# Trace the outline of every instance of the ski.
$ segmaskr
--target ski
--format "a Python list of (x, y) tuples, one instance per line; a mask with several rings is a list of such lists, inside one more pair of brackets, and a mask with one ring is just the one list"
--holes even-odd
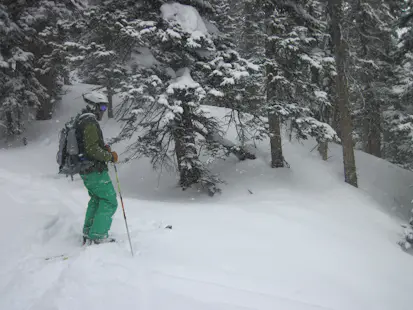
[[(107, 242), (97, 243), (91, 243), (89, 239), (83, 238), (82, 241), (80, 251), (90, 246), (97, 246), (105, 244), (115, 243), (116, 244), (122, 243), (122, 241), (111, 238), (108, 238)], [(75, 252), (71, 254), (62, 254), (52, 256), (44, 257), (45, 262), (46, 261), (55, 261), (60, 260), (64, 261), (69, 259), (69, 258), (74, 255), (71, 255), (78, 252), (77, 251), (73, 251)], [(174, 226), (167, 224), (169, 225), (161, 226), (160, 224), (159, 228), (167, 230), (172, 230)]]
[(47, 257), (44, 259), (47, 261), (52, 261), (60, 259), (63, 260), (68, 260), (69, 258), (69, 256), (65, 254), (61, 254), (63, 255), (59, 255)]

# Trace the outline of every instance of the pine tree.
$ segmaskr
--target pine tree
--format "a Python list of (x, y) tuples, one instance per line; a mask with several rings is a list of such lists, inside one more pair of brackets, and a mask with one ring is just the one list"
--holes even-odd
[[(336, 69), (331, 37), (329, 32), (328, 13), (327, 3), (315, 0), (308, 2), (308, 13), (318, 21), (318, 28), (313, 32), (316, 40), (316, 43), (311, 53), (316, 65), (311, 67), (311, 83), (315, 85), (314, 90), (315, 100), (312, 100), (311, 109), (316, 120), (331, 125), (338, 134), (340, 128), (334, 125), (334, 108), (333, 103), (335, 100), (334, 82), (336, 74)], [(323, 160), (328, 160), (328, 143), (329, 139), (320, 139), (316, 137), (318, 144), (318, 150)], [(333, 140), (338, 140), (338, 137), (334, 136)]]
[(41, 106), (41, 102), (49, 97), (46, 90), (40, 83), (36, 77), (34, 69), (34, 55), (26, 50), (29, 39), (26, 35), (24, 30), (17, 24), (12, 19), (15, 12), (4, 5), (0, 5), (0, 15), (1, 19), (0, 28), (0, 65), (0, 119), (2, 122), (2, 127), (6, 129), (6, 133), (9, 137), (22, 134), (25, 128), (26, 120), (34, 117), (35, 111)]
[(263, 8), (266, 13), (265, 19), (266, 33), (266, 49), (265, 47), (266, 55), (266, 102), (268, 106), (268, 116), (269, 130), (271, 149), (271, 165), (273, 168), (284, 167), (284, 159), (282, 149), (281, 124), (280, 116), (277, 112), (277, 108), (279, 105), (277, 101), (277, 96), (282, 96), (278, 90), (277, 92), (277, 86), (281, 86), (283, 82), (286, 82), (286, 78), (282, 80), (275, 78), (279, 76), (277, 71), (278, 63), (275, 59), (276, 51), (276, 45), (272, 38), (278, 38), (277, 34), (278, 30), (277, 25), (274, 21), (277, 12), (272, 2), (269, 2), (265, 4)]
[(383, 118), (383, 112), (389, 104), (389, 100), (384, 100), (391, 91), (394, 62), (392, 55), (394, 48), (393, 24), (395, 18), (392, 16), (390, 6), (381, 0), (360, 0), (352, 3), (351, 10), (347, 10), (347, 14), (344, 18), (345, 22), (344, 27), (350, 50), (349, 83), (350, 100), (353, 104), (355, 131), (357, 139), (362, 143), (362, 147), (366, 152), (381, 158), (382, 148)]
[(53, 113), (56, 100), (59, 99), (64, 81), (68, 82), (68, 71), (66, 59), (66, 53), (63, 43), (66, 37), (68, 23), (76, 17), (75, 13), (77, 10), (76, 1), (66, 0), (60, 0), (50, 1), (46, 0), (36, 1), (28, 1), (16, 2), (9, 5), (9, 9), (13, 11), (14, 19), (24, 32), (27, 38), (26, 49), (34, 55), (34, 69), (38, 80), (47, 90), (48, 98), (39, 102), (41, 103), (36, 114), (36, 118), (41, 120), (50, 119)]
[(73, 55), (71, 58), (73, 65), (77, 65), (79, 75), (84, 82), (99, 85), (106, 90), (109, 100), (108, 115), (110, 119), (114, 116), (113, 105), (113, 97), (120, 88), (121, 82), (126, 79), (127, 72), (126, 67), (127, 60), (129, 60), (134, 48), (140, 42), (140, 34), (135, 31), (135, 26), (132, 21), (135, 5), (130, 5), (125, 1), (107, 1), (83, 11), (84, 17), (81, 26), (81, 35), (77, 42), (67, 42), (66, 45), (71, 50)]
[(268, 134), (267, 124), (263, 122), (263, 116), (267, 116), (267, 112), (263, 103), (265, 102), (265, 46), (265, 14), (263, 10), (259, 8), (259, 3), (255, 0), (246, 0), (242, 1), (232, 1), (232, 7), (233, 21), (235, 25), (232, 36), (239, 44), (235, 47), (241, 56), (249, 61), (254, 66), (254, 70), (250, 72), (251, 77), (244, 86), (242, 95), (234, 110), (233, 114), (231, 118), (234, 122), (240, 141), (244, 144), (252, 140), (263, 140)]
[(392, 12), (397, 20), (400, 36), (395, 40), (397, 44), (395, 47), (395, 75), (392, 81), (394, 86), (391, 92), (384, 94), (384, 100), (390, 103), (385, 106), (383, 117), (384, 121), (383, 137), (384, 135), (383, 150), (383, 156), (389, 161), (409, 170), (413, 170), (413, 143), (411, 137), (413, 134), (413, 106), (411, 100), (413, 92), (412, 82), (412, 69), (413, 65), (411, 49), (413, 46), (413, 13), (410, 2), (395, 3), (389, 1), (389, 7), (392, 8)]
[(320, 76), (327, 76), (331, 70), (332, 58), (317, 46), (324, 40), (326, 28), (321, 21), (314, 17), (314, 9), (317, 3), (313, 1), (292, 1), (286, 2), (268, 1), (263, 5), (266, 13), (267, 40), (266, 47), (266, 74), (267, 104), (272, 155), (272, 167), (284, 167), (284, 161), (281, 143), (281, 124), (289, 121), (297, 137), (301, 139), (306, 139), (311, 136), (316, 138), (321, 143), (338, 139), (335, 132), (322, 116), (322, 106), (330, 106), (329, 99), (320, 82)]
[[(241, 144), (240, 149), (249, 158), (253, 158), (253, 154), (247, 154), (244, 147), (249, 142), (256, 139), (262, 139), (265, 125), (262, 119), (262, 107), (263, 97), (262, 93), (263, 71), (260, 62), (264, 59), (258, 55), (254, 58), (250, 58), (251, 54), (246, 54), (241, 46), (237, 46), (235, 42), (243, 42), (243, 29), (245, 16), (243, 16), (243, 2), (234, 4), (234, 1), (220, 1), (215, 0), (210, 2), (214, 9), (214, 15), (210, 17), (214, 23), (220, 25), (220, 36), (216, 38), (215, 43), (217, 47), (217, 61), (225, 60), (214, 74), (212, 79), (207, 79), (214, 87), (213, 92), (219, 96), (212, 97), (205, 103), (207, 104), (226, 108), (228, 112), (225, 117), (226, 123), (222, 126), (234, 126), (237, 132), (237, 138)], [(224, 85), (220, 85), (223, 76), (227, 76), (227, 81), (232, 83), (228, 86)], [(238, 77), (235, 82), (233, 75)], [(241, 4), (241, 10), (236, 6)], [(258, 47), (252, 47), (258, 51)], [(261, 47), (262, 53), (265, 47)], [(255, 14), (252, 11), (248, 14)], [(262, 31), (260, 36), (263, 37)]]
[[(140, 129), (144, 133), (128, 147), (131, 159), (144, 155), (150, 157), (155, 168), (167, 167), (171, 168), (176, 159), (180, 176), (180, 186), (185, 189), (198, 183), (211, 194), (219, 191), (217, 185), (221, 182), (217, 176), (210, 174), (208, 166), (211, 162), (226, 155), (230, 152), (241, 154), (223, 139), (218, 120), (209, 114), (201, 104), (210, 103), (220, 106), (227, 106), (243, 91), (236, 86), (249, 76), (249, 63), (241, 58), (224, 35), (218, 31), (218, 25), (201, 18), (195, 7), (176, 3), (167, 4), (151, 3), (134, 23), (137, 27), (136, 31), (142, 35), (142, 46), (137, 48), (138, 58), (145, 54), (147, 66), (135, 66), (133, 75), (123, 85), (123, 104), (118, 112), (120, 118), (127, 122), (120, 136), (121, 139), (133, 137), (135, 132)], [(213, 6), (203, 2), (199, 12), (205, 11), (208, 16), (212, 14)]]
[(26, 123), (31, 119), (51, 119), (55, 103), (59, 97), (64, 80), (68, 73), (66, 65), (65, 50), (62, 45), (64, 33), (65, 21), (72, 18), (72, 13), (76, 8), (77, 0), (43, 1), (3, 1), (2, 10), (2, 42), (0, 42), (2, 59), (2, 89), (0, 101), (2, 118), (5, 122), (8, 136), (19, 135), (24, 132)]
[(40, 1), (36, 6), (30, 9), (27, 13), (31, 17), (36, 15), (36, 21), (30, 25), (37, 34), (35, 44), (33, 50), (36, 60), (36, 74), (41, 84), (46, 87), (50, 100), (43, 102), (41, 107), (37, 112), (36, 119), (41, 120), (51, 119), (54, 110), (56, 101), (59, 100), (62, 93), (62, 88), (64, 84), (69, 84), (69, 70), (67, 60), (68, 55), (65, 46), (63, 45), (67, 37), (71, 21), (78, 15), (73, 13), (72, 2), (68, 1)]
[(329, 12), (331, 19), (331, 31), (334, 49), (337, 71), (336, 83), (337, 105), (340, 115), (340, 127), (342, 144), (345, 181), (346, 182), (356, 187), (358, 186), (357, 179), (357, 174), (354, 154), (352, 134), (352, 122), (350, 112), (348, 87), (345, 69), (346, 65), (347, 52), (345, 43), (341, 32), (343, 20), (343, 4), (341, 0), (329, 0)]

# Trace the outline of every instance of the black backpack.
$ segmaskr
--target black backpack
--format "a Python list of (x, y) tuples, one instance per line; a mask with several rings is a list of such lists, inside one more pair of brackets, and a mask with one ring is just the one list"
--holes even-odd
[(93, 163), (87, 160), (84, 155), (80, 153), (78, 139), (78, 135), (76, 131), (77, 124), (79, 119), (79, 115), (77, 117), (66, 123), (64, 127), (59, 134), (59, 147), (56, 158), (57, 162), (59, 166), (59, 174), (64, 174), (68, 177), (70, 175), (73, 181), (73, 176), (91, 167)]

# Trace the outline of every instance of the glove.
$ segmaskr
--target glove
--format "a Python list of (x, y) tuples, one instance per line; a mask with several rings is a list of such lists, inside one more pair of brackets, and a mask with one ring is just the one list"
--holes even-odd
[(118, 161), (118, 154), (115, 152), (111, 152), (112, 156), (112, 161), (113, 163), (117, 163)]
[(108, 145), (105, 145), (106, 150), (111, 153), (112, 153), (110, 145), (106, 144)]

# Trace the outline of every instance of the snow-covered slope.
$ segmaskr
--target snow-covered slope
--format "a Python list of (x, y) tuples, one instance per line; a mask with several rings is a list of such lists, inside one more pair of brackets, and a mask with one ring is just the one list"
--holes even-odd
[[(79, 248), (80, 233), (88, 197), (79, 178), (72, 182), (56, 175), (55, 155), (58, 131), (66, 120), (83, 106), (80, 96), (90, 86), (78, 85), (71, 88), (53, 121), (32, 125), (29, 146), (0, 151), (0, 193), (1, 197), (0, 240), (0, 309), (15, 310), (83, 309), (202, 310), (280, 309), (291, 310), (326, 309), (343, 310), (363, 310), (412, 309), (413, 257), (401, 251), (397, 243), (400, 237), (400, 224), (381, 209), (387, 205), (383, 192), (388, 184), (373, 173), (390, 175), (396, 168), (360, 155), (362, 191), (343, 184), (339, 151), (333, 149), (334, 156), (329, 163), (323, 163), (310, 150), (313, 145), (285, 144), (286, 155), (292, 169), (268, 169), (269, 156), (266, 144), (259, 146), (257, 161), (238, 162), (234, 157), (214, 167), (228, 183), (222, 195), (210, 198), (194, 191), (181, 192), (175, 185), (175, 176), (165, 173), (161, 179), (152, 171), (148, 160), (141, 160), (118, 167), (136, 256), (131, 258), (122, 216), (119, 209), (115, 216), (111, 233), (121, 241), (115, 244)], [(115, 136), (118, 124), (104, 119), (104, 130), (107, 137)], [(396, 183), (401, 180), (394, 171), (389, 188), (397, 189)], [(377, 181), (368, 183), (365, 176), (371, 173)], [(44, 259), (63, 254), (68, 258)], [(172, 230), (164, 229), (165, 225), (174, 225)], [(376, 192), (374, 199), (367, 194)]]
[[(413, 216), (412, 212), (413, 188), (413, 172), (401, 168), (384, 160), (359, 151), (356, 154), (356, 161), (360, 183), (359, 181), (359, 186), (361, 190), (367, 193), (372, 197), (380, 204), (382, 209), (393, 216), (403, 219), (407, 221)], [(338, 173), (342, 173), (342, 158), (340, 146), (331, 146), (331, 155), (332, 157), (329, 161), (329, 165)]]

